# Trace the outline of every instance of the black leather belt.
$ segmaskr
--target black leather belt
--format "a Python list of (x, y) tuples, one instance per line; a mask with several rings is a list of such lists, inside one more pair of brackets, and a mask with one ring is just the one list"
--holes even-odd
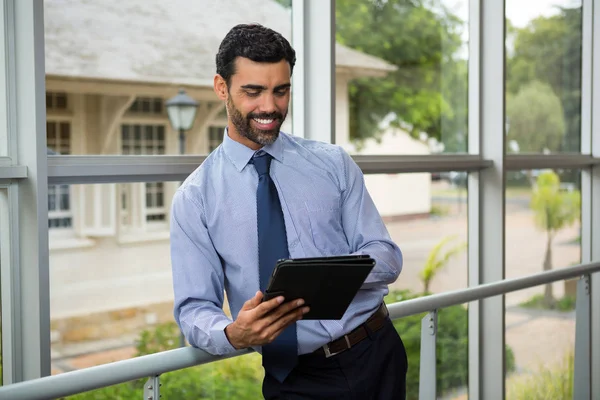
[(389, 314), (388, 310), (383, 302), (380, 307), (371, 316), (367, 321), (356, 328), (349, 333), (337, 339), (332, 341), (316, 350), (314, 353), (323, 355), (327, 358), (343, 352), (354, 346), (369, 336), (368, 331), (374, 332), (382, 328)]

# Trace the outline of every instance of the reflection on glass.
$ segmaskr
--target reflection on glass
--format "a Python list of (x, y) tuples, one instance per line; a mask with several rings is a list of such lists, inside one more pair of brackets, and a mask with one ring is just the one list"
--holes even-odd
[(581, 88), (582, 4), (581, 0), (540, 0), (523, 2), (516, 0), (506, 0), (507, 33), (506, 40), (507, 55), (506, 60), (506, 132), (509, 142), (508, 151), (514, 153), (539, 153), (580, 152), (581, 106)]
[[(180, 85), (184, 87), (187, 94), (200, 103), (194, 125), (185, 135), (185, 151), (189, 154), (207, 154), (220, 143), (227, 122), (224, 105), (213, 91), (213, 77), (216, 72), (215, 59), (219, 44), (229, 29), (240, 23), (257, 22), (276, 30), (291, 40), (291, 1), (236, 0), (226, 13), (212, 0), (195, 0), (172, 2), (167, 5), (157, 0), (145, 1), (143, 7), (133, 3), (111, 0), (107, 4), (82, 1), (67, 4), (60, 0), (45, 0), (44, 4), (46, 79), (46, 97), (49, 147), (64, 155), (68, 143), (70, 154), (107, 155), (136, 155), (179, 154), (179, 135), (171, 129), (164, 102), (177, 94)], [(291, 112), (281, 129), (291, 133)], [(108, 85), (106, 81), (123, 83)], [(359, 67), (350, 67), (350, 73)]]
[[(548, 270), (567, 267), (581, 262), (581, 233), (580, 170), (528, 170), (509, 173), (506, 183), (506, 279), (522, 277)], [(575, 317), (574, 313), (577, 279), (558, 282), (506, 294), (506, 342), (514, 351), (516, 370), (506, 376), (507, 398), (522, 399), (573, 398), (565, 393), (573, 390), (563, 386), (571, 383), (575, 328)]]
[[(385, 301), (391, 303), (444, 291), (467, 288), (467, 190), (466, 186), (467, 174), (463, 172), (365, 175), (366, 185), (381, 215), (392, 238), (403, 252), (404, 267), (397, 281), (390, 285), (390, 292)], [(437, 350), (438, 356), (437, 369), (437, 391), (441, 397), (465, 391), (468, 383), (467, 335), (467, 306), (460, 305), (440, 310)], [(396, 320), (394, 324), (406, 347), (409, 363), (407, 382), (407, 399), (417, 399), (419, 382), (421, 318), (422, 314)], [(405, 191), (410, 187), (410, 195)]]
[[(363, 67), (353, 73), (337, 74), (336, 79), (336, 142), (346, 147), (353, 153), (368, 154), (405, 154), (464, 153), (467, 149), (467, 128), (468, 0), (409, 2), (402, 0), (375, 1), (367, 0), (338, 0), (336, 4), (336, 40), (344, 49), (343, 55), (347, 62)], [(358, 57), (356, 51), (370, 55)]]

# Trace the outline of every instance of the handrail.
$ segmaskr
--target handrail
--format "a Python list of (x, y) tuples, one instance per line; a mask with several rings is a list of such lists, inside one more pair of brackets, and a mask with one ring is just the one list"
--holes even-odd
[[(62, 397), (156, 375), (249, 353), (251, 350), (240, 351), (224, 356), (213, 356), (197, 348), (185, 347), (130, 359), (17, 383), (0, 387), (0, 399), (21, 400), (32, 400)], [(399, 302), (388, 306), (390, 317), (394, 319), (495, 296), (544, 284), (594, 273), (600, 271), (600, 262), (593, 262), (544, 272), (520, 278), (509, 279), (498, 282), (480, 285), (476, 287), (448, 292)]]

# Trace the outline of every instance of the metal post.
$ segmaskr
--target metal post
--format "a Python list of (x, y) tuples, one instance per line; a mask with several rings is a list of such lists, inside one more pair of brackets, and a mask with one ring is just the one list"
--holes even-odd
[(419, 383), (419, 400), (436, 400), (436, 351), (437, 329), (437, 311), (435, 310), (430, 312), (422, 319), (421, 328), (420, 368)]
[[(500, 281), (505, 278), (505, 154), (506, 142), (504, 113), (505, 105), (505, 8), (504, 1), (473, 0), (469, 2), (469, 40), (468, 145), (469, 153), (479, 155), (485, 159), (493, 161), (493, 166), (478, 173), (470, 173), (468, 179), (468, 270), (469, 287)], [(505, 395), (505, 311), (504, 296), (500, 295), (477, 302), (469, 303), (469, 399), (503, 399)]]
[(180, 128), (179, 131), (179, 144), (180, 148), (179, 151), (180, 155), (184, 155), (185, 153), (185, 132), (184, 130)]
[(577, 287), (576, 310), (576, 332), (574, 368), (573, 395), (573, 400), (578, 400), (591, 399), (591, 336), (590, 287), (590, 275), (585, 275), (579, 281)]
[(150, 377), (146, 382), (144, 386), (144, 395), (143, 400), (158, 400), (161, 398), (160, 391), (160, 378), (157, 374), (156, 376)]
[(19, 305), (18, 309), (6, 310), (4, 303), (2, 312), (8, 312), (12, 322), (7, 326), (2, 326), (3, 331), (11, 328), (13, 364), (11, 368), (15, 368), (7, 378), (16, 382), (50, 375), (50, 338), (48, 216), (45, 87), (44, 7), (42, 1), (2, 0), (0, 4), (3, 9), (5, 71), (8, 90), (0, 96), (6, 96), (8, 131), (8, 151), (13, 163), (26, 166), (28, 178), (16, 184), (18, 203), (16, 221), (19, 227), (19, 237), (11, 237), (11, 247), (13, 251), (11, 257), (12, 293), (15, 305)]

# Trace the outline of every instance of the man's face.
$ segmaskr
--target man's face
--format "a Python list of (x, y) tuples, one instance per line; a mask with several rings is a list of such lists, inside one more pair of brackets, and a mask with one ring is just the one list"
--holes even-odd
[[(281, 126), (287, 115), (290, 96), (290, 65), (284, 60), (277, 63), (259, 63), (241, 57), (236, 60), (235, 73), (232, 77), (225, 97), (230, 127), (230, 136), (252, 148), (257, 148), (274, 143), (279, 134)], [(217, 91), (217, 82), (214, 87)]]

